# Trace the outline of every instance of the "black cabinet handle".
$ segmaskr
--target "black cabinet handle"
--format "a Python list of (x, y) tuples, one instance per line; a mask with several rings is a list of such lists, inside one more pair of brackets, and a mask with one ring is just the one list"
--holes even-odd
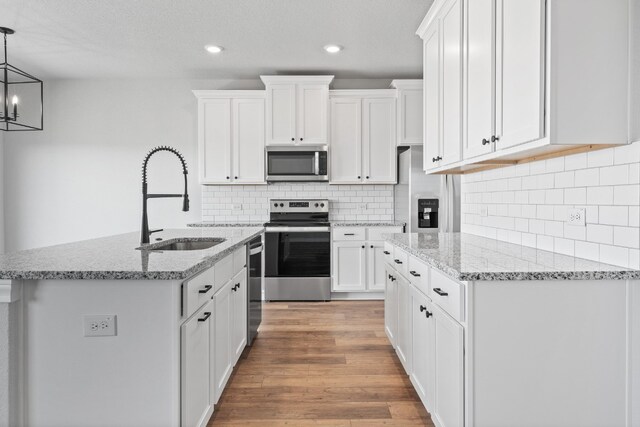
[(491, 138), (491, 142), (495, 142), (499, 140), (499, 137), (498, 137), (494, 135)]
[(226, 179), (229, 180), (230, 178), (230, 176), (226, 176)]
[(369, 176), (366, 176), (366, 179), (369, 179)]
[(295, 141), (295, 138), (293, 137), (290, 139), (293, 141)]
[(419, 306), (420, 312), (422, 312), (426, 310), (426, 307), (422, 305)]
[(394, 259), (394, 262), (397, 264), (402, 264), (402, 262), (400, 260), (396, 259)]
[(397, 279), (393, 276), (390, 277), (391, 281), (395, 281)]
[(300, 141), (303, 141), (303, 138), (300, 138)]
[(375, 247), (372, 245), (369, 247), (373, 249)]
[(393, 276), (390, 274), (388, 274), (388, 279), (391, 279)]
[(409, 273), (415, 277), (419, 277), (421, 276), (420, 274), (415, 272), (416, 271), (410, 271)]
[(490, 143), (491, 142), (487, 139), (484, 139), (483, 137), (482, 141), (482, 145), (486, 145)]
[(426, 318), (428, 318), (432, 316), (433, 314), (432, 312), (426, 311), (425, 316), (426, 314)]
[(437, 159), (439, 161), (443, 159), (441, 156), (438, 156)]
[(439, 295), (442, 296), (447, 296), (448, 294), (448, 293), (441, 290), (441, 288), (434, 288), (433, 291)]
[(234, 291), (238, 291), (237, 290), (240, 286), (240, 285), (238, 282), (236, 285), (232, 287), (233, 292)]
[(239, 176), (234, 176), (234, 180), (235, 178), (237, 181), (238, 177)]
[(432, 158), (432, 162), (434, 162), (434, 163), (438, 160), (435, 158), (436, 157)]
[(204, 322), (211, 316), (211, 312), (205, 312), (204, 315), (204, 317), (198, 319), (198, 322)]
[(389, 255), (391, 253), (387, 251), (383, 251), (383, 252), (385, 255)]
[(344, 233), (345, 236), (353, 236), (356, 234), (354, 233)]
[(361, 176), (357, 176), (357, 179), (361, 179)]
[(362, 245), (362, 249), (365, 249), (365, 245)]
[(207, 285), (203, 287), (205, 288), (199, 290), (200, 295), (201, 294), (205, 294), (211, 290), (212, 289), (212, 285)]

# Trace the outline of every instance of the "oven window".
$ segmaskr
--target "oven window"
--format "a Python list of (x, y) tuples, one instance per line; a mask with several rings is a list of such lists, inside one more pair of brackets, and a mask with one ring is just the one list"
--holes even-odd
[(267, 153), (268, 159), (268, 175), (311, 175), (315, 174), (315, 152), (311, 151), (306, 151), (304, 152), (271, 152)]
[(267, 232), (265, 236), (265, 277), (330, 277), (330, 232)]

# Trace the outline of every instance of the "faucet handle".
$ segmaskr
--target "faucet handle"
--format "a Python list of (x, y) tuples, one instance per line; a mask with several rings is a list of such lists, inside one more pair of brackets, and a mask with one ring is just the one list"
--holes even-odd
[(151, 230), (149, 231), (149, 235), (153, 234), (154, 233), (163, 231), (163, 229), (154, 229), (156, 230)]

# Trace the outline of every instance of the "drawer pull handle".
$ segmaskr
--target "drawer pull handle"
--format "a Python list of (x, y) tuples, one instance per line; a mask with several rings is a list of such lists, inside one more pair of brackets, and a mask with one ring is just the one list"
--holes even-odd
[(419, 277), (422, 276), (418, 273), (416, 273), (416, 271), (412, 271), (408, 272), (413, 276), (415, 277)]
[(240, 286), (240, 285), (238, 282), (236, 285), (232, 287), (233, 292), (234, 291), (238, 291), (237, 290)]
[(419, 306), (420, 312), (422, 312), (426, 310), (426, 307), (422, 305)]
[(394, 259), (394, 262), (397, 264), (403, 264), (401, 263), (403, 262), (398, 259)]
[(205, 294), (209, 292), (212, 288), (212, 285), (207, 285), (203, 287), (205, 288), (199, 290), (200, 295), (201, 294)]
[(384, 251), (382, 252), (386, 255), (390, 255), (390, 252), (386, 251)]
[(441, 288), (434, 288), (433, 291), (439, 295), (442, 296), (448, 296), (448, 293), (441, 290)]
[(482, 145), (486, 145), (490, 143), (491, 142), (487, 139), (484, 139), (483, 137), (482, 141)]
[(427, 319), (428, 318), (430, 317), (434, 314), (432, 312), (426, 311), (425, 315)]
[(203, 322), (207, 321), (207, 319), (211, 316), (211, 312), (205, 312), (204, 315), (204, 317), (198, 319), (198, 322)]
[(397, 279), (393, 276), (390, 277), (390, 278), (392, 282), (396, 280)]
[(355, 236), (355, 233), (344, 233), (344, 236)]

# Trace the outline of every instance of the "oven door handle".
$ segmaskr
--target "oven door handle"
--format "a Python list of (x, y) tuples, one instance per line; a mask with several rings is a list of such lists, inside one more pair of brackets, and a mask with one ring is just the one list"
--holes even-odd
[(260, 253), (263, 251), (263, 246), (264, 245), (260, 244), (253, 247), (251, 247), (249, 253), (250, 256), (259, 254)]
[(264, 232), (301, 232), (299, 233), (306, 232), (329, 232), (331, 227), (266, 227)]

